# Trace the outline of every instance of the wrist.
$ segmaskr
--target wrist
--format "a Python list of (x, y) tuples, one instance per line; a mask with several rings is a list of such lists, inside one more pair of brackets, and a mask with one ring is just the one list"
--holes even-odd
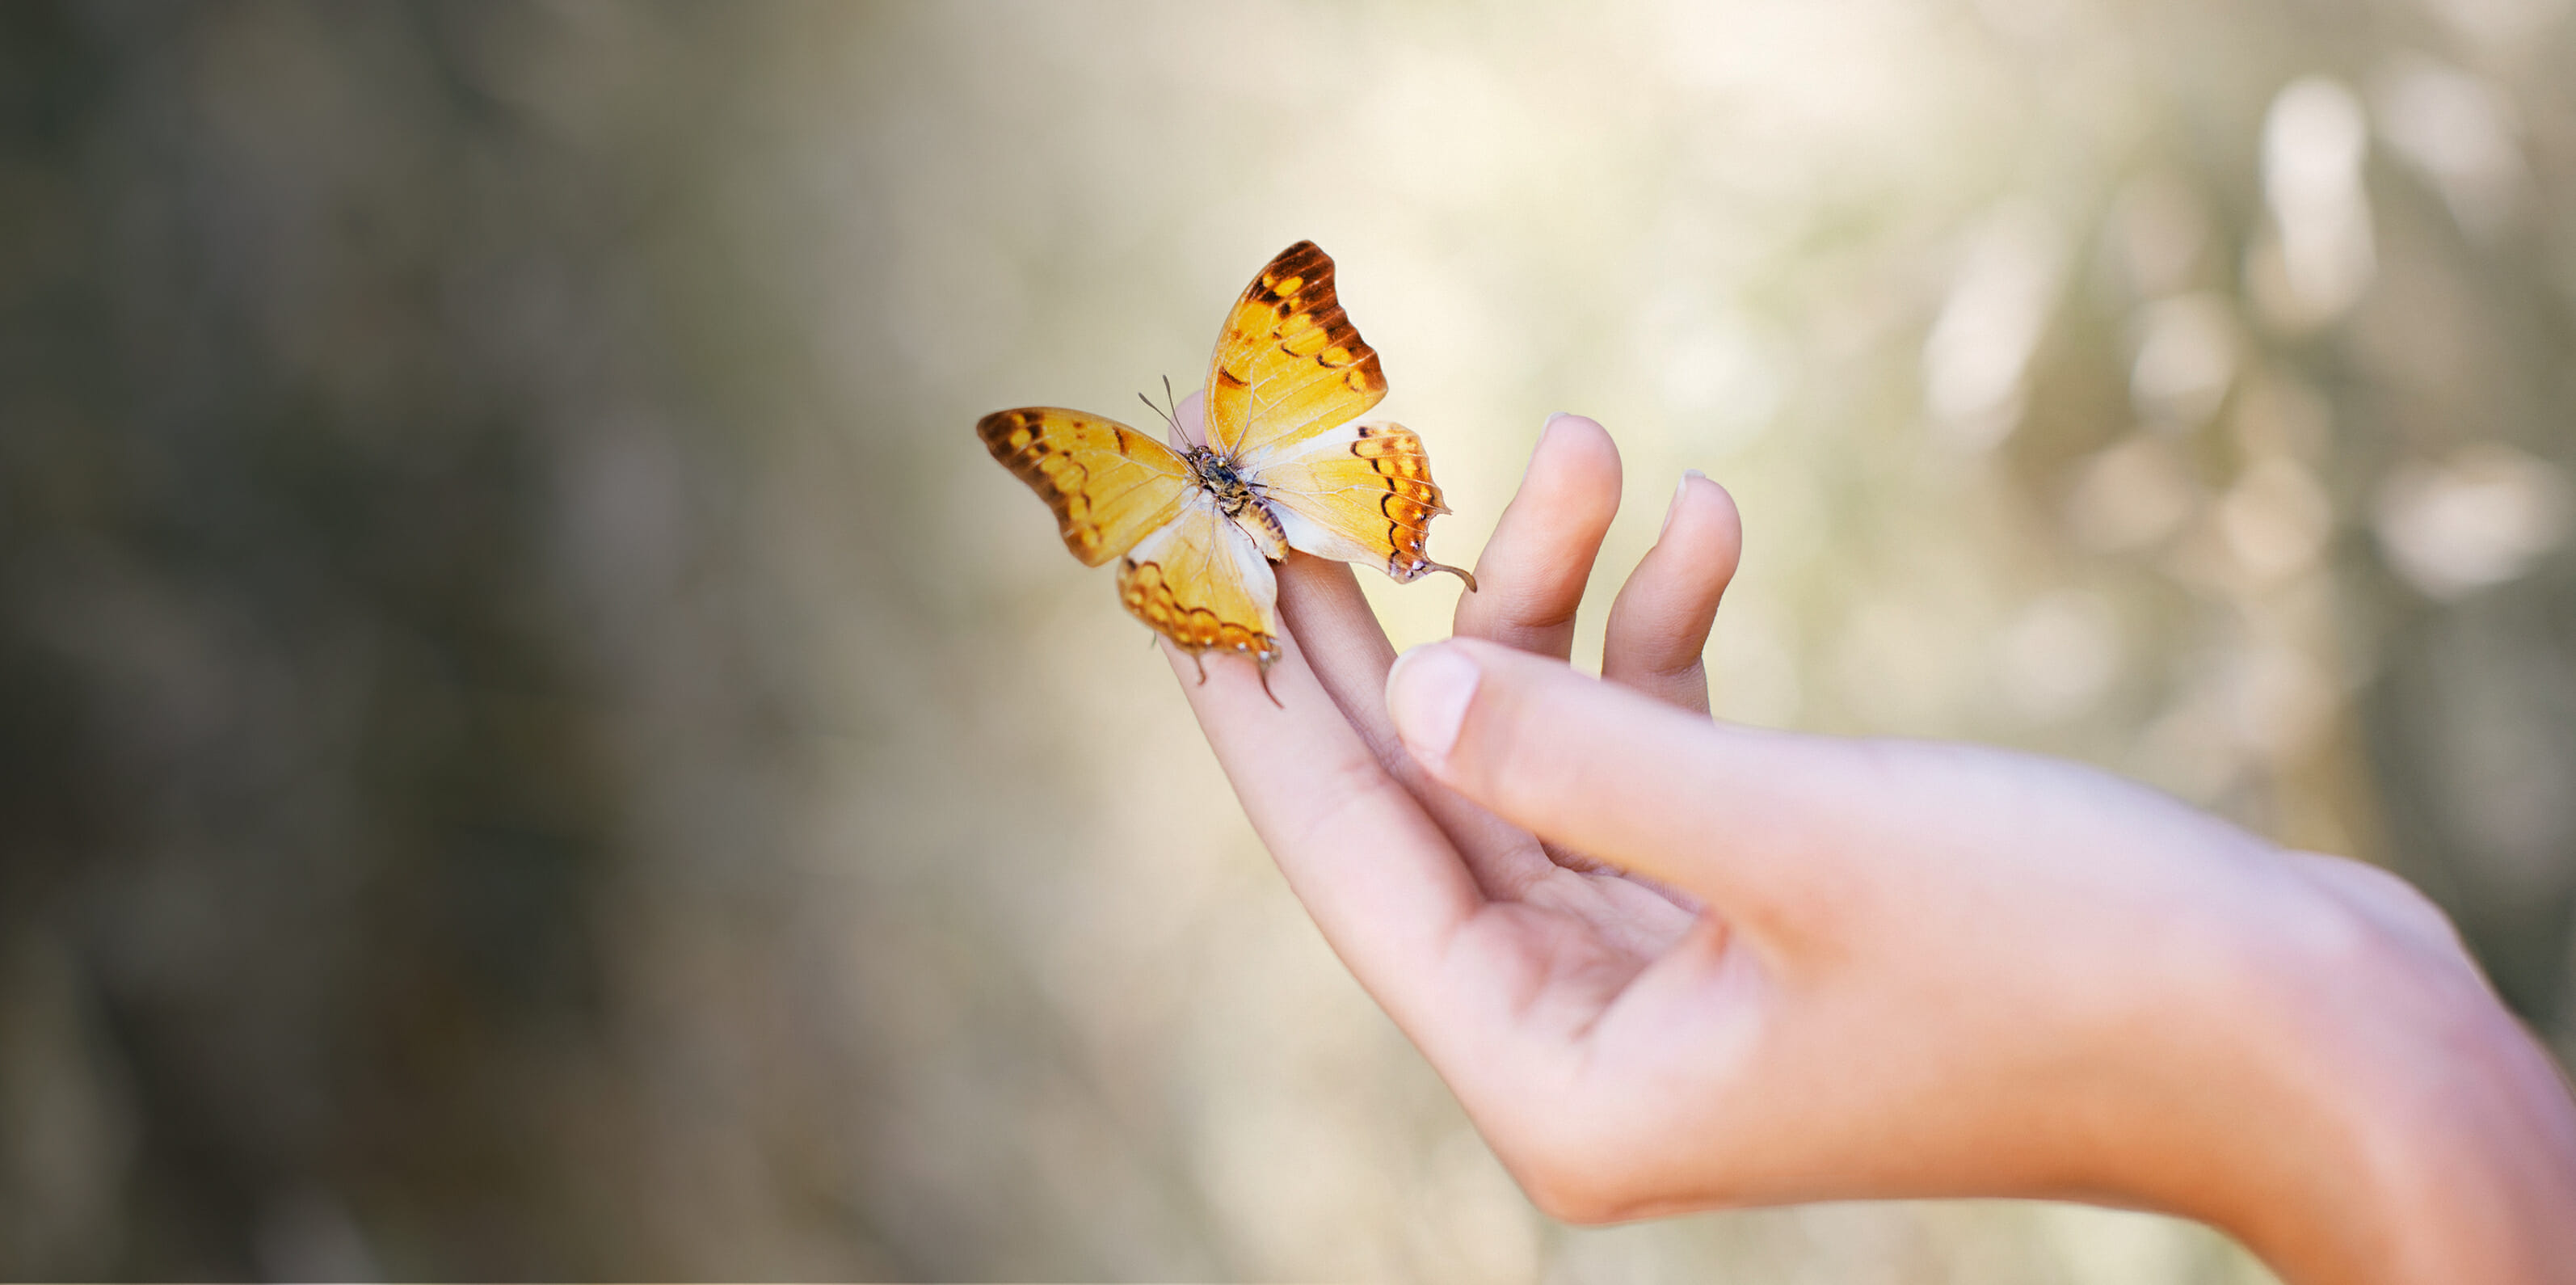
[(2195, 1212), (2231, 1232), (2290, 1282), (2465, 1280), (2512, 1282), (2564, 1279), (2576, 1266), (2576, 1112), (2558, 1068), (2456, 952), (2429, 951), (2354, 916), (2341, 916), (2322, 931), (2285, 933), (2268, 945), (2244, 1039), (2262, 1063), (2269, 1099), (2264, 1126), (2244, 1131), (2243, 1181), (2212, 1185), (2228, 1194), (2227, 1207)]

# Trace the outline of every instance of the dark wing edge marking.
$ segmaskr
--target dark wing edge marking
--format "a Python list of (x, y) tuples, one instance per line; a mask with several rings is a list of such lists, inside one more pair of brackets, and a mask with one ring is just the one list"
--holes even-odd
[[(1339, 302), (1334, 261), (1311, 240), (1302, 240), (1277, 255), (1259, 272), (1229, 312), (1218, 337), (1209, 380), (1211, 401), (1221, 403), (1240, 398), (1241, 419), (1236, 440), (1223, 445), (1237, 450), (1252, 446), (1255, 426), (1281, 405), (1309, 394), (1318, 381), (1339, 380), (1363, 403), (1349, 414), (1362, 415), (1384, 397), (1387, 386), (1379, 356), (1360, 334)], [(1238, 346), (1257, 364), (1266, 348), (1274, 348), (1301, 368), (1285, 382), (1275, 375), (1259, 384), (1228, 369), (1223, 358)], [(1255, 336), (1236, 327), (1248, 305), (1269, 314), (1267, 329)], [(1310, 323), (1292, 333), (1281, 333), (1280, 323), (1303, 310), (1310, 313)], [(1329, 359), (1336, 348), (1359, 356), (1337, 363)], [(1211, 423), (1211, 438), (1217, 437), (1217, 424)], [(1281, 427), (1313, 429), (1312, 424)], [(1295, 282), (1284, 294), (1282, 284)]]
[(1151, 471), (1169, 474), (1180, 481), (1176, 460), (1136, 460), (1139, 444), (1169, 458), (1169, 449), (1111, 420), (1053, 407), (1024, 407), (990, 413), (977, 422), (977, 432), (994, 458), (1037, 493), (1055, 515), (1066, 548), (1087, 565), (1098, 566), (1126, 550), (1108, 547), (1093, 513), (1104, 501), (1124, 498), (1134, 487), (1113, 496), (1094, 496), (1089, 492), (1090, 470), (1069, 452), (1049, 440), (1043, 428), (1049, 417), (1061, 417), (1107, 430), (1120, 455)]
[(1379, 508), (1388, 520), (1388, 543), (1392, 549), (1386, 570), (1398, 583), (1409, 583), (1435, 571), (1447, 572), (1460, 578), (1471, 593), (1477, 589), (1472, 572), (1430, 560), (1426, 552), (1430, 518), (1451, 512), (1439, 487), (1431, 480), (1426, 450), (1413, 430), (1394, 424), (1368, 424), (1359, 426), (1349, 452), (1366, 461), (1386, 483), (1387, 493), (1379, 499)]

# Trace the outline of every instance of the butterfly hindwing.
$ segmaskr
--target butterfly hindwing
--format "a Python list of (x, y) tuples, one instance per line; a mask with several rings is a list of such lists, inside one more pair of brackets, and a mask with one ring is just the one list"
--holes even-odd
[(1209, 444), (1229, 457), (1292, 443), (1357, 418), (1383, 398), (1387, 386), (1377, 354), (1362, 339), (1336, 298), (1333, 261), (1312, 242), (1302, 241), (1277, 255), (1255, 278), (1229, 314), (1215, 348), (1208, 384), (1206, 424)]
[(1429, 560), (1426, 548), (1430, 518), (1449, 511), (1430, 475), (1427, 454), (1413, 431), (1392, 423), (1354, 423), (1246, 457), (1245, 466), (1258, 492), (1277, 514), (1290, 546), (1322, 557), (1379, 567), (1399, 582), (1409, 582), (1433, 571), (1449, 571), (1475, 587), (1470, 573)]
[(1220, 512), (1212, 499), (1193, 495), (1173, 520), (1145, 538), (1121, 562), (1118, 581), (1122, 601), (1130, 612), (1188, 652), (1230, 652), (1254, 659), (1265, 669), (1279, 654), (1274, 571), (1250, 536)]
[(1085, 565), (1098, 566), (1127, 551), (1173, 519), (1197, 488), (1189, 465), (1165, 445), (1112, 420), (1057, 408), (1029, 407), (987, 414), (978, 424), (978, 433), (993, 455), (1041, 496), (1055, 514), (1064, 543)]

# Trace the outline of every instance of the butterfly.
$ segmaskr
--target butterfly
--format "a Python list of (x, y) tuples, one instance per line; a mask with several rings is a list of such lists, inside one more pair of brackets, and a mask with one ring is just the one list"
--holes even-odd
[(991, 453), (1050, 505), (1067, 548), (1087, 566), (1118, 560), (1118, 591), (1127, 610), (1194, 658), (1205, 681), (1205, 653), (1234, 653), (1257, 663), (1267, 693), (1267, 668), (1281, 656), (1273, 566), (1292, 550), (1379, 567), (1401, 584), (1441, 570), (1475, 587), (1472, 574), (1428, 559), (1428, 521), (1446, 509), (1419, 437), (1399, 424), (1353, 422), (1383, 398), (1387, 386), (1378, 355), (1360, 336), (1336, 298), (1333, 260), (1311, 242), (1301, 241), (1278, 254), (1256, 276), (1226, 316), (1208, 375), (1204, 441), (1192, 437), (1172, 419), (1169, 446), (1112, 419), (1054, 407), (1025, 407), (984, 415), (976, 429)]

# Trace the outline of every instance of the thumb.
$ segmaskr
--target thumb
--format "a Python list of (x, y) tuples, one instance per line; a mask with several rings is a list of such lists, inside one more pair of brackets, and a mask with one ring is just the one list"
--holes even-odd
[(1788, 929), (1837, 889), (1852, 886), (1851, 854), (1867, 849), (1848, 802), (1875, 769), (1858, 743), (1717, 724), (1619, 685), (1596, 680), (1555, 661), (1471, 638), (1417, 646), (1400, 658), (1386, 680), (1389, 714), (1406, 749), (1434, 778), (1541, 837), (1684, 888), (1739, 925)]

